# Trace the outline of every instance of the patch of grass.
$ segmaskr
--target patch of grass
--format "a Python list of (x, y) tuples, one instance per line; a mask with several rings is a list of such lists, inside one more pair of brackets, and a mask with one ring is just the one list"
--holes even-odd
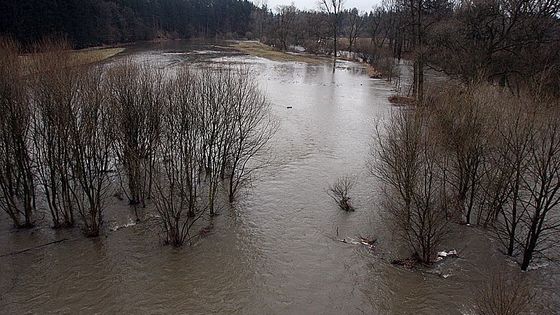
[[(110, 58), (124, 51), (126, 48), (95, 48), (93, 49), (79, 50), (75, 50), (69, 51), (69, 58), (71, 58), (70, 63), (74, 66), (83, 65), (100, 62)], [(29, 54), (20, 56), (23, 60), (24, 64), (31, 64), (33, 58), (37, 56), (41, 56), (41, 54), (37, 55)]]
[(256, 41), (241, 41), (232, 46), (235, 50), (251, 55), (268, 59), (276, 61), (291, 62), (304, 62), (314, 64), (324, 63), (327, 59), (323, 57), (299, 54), (291, 54), (279, 51), (270, 46), (261, 43)]
[[(92, 49), (80, 50), (70, 50), (59, 52), (64, 56), (58, 56), (66, 59), (67, 64), (64, 66), (70, 67), (81, 66), (101, 62), (110, 58), (124, 51), (126, 48), (90, 48)], [(43, 69), (39, 69), (34, 66), (35, 61), (41, 60), (41, 58), (48, 56), (42, 53), (41, 53), (36, 54), (27, 54), (19, 56), (25, 69), (25, 74), (28, 75), (38, 72), (43, 71)]]
[(79, 64), (88, 64), (100, 62), (110, 58), (124, 51), (126, 48), (98, 48), (96, 49), (79, 50), (72, 53), (76, 56), (76, 62)]

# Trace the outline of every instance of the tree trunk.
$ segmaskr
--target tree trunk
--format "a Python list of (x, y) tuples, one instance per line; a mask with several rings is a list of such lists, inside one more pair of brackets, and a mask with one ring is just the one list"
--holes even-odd
[(337, 52), (337, 25), (336, 25), (338, 21), (337, 22), (337, 18), (335, 15), (334, 35), (334, 47), (333, 64), (333, 73), (334, 73), (336, 68)]
[(523, 256), (523, 260), (521, 265), (521, 269), (526, 272), (528, 268), (533, 256), (534, 247), (533, 247), (531, 243), (525, 250)]

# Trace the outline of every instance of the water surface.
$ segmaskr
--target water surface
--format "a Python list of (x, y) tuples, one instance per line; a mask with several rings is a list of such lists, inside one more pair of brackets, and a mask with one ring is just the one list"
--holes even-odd
[[(273, 113), (279, 122), (279, 129), (268, 153), (271, 165), (260, 173), (247, 194), (235, 208), (223, 207), (221, 215), (213, 219), (215, 227), (212, 233), (189, 247), (178, 249), (162, 246), (159, 241), (159, 228), (154, 219), (132, 225), (133, 212), (123, 201), (111, 200), (106, 216), (106, 234), (98, 239), (86, 239), (77, 231), (51, 231), (47, 214), (41, 226), (31, 231), (13, 231), (5, 214), (0, 216), (0, 255), (65, 238), (65, 242), (13, 255), (0, 257), (0, 313), (111, 313), (150, 314), (187, 313), (296, 314), (469, 314), (474, 292), (493, 272), (504, 271), (513, 276), (519, 274), (518, 267), (497, 251), (498, 245), (483, 231), (465, 226), (453, 226), (453, 233), (442, 248), (459, 250), (461, 258), (444, 261), (430, 271), (409, 271), (392, 266), (389, 261), (403, 255), (380, 207), (379, 186), (369, 175), (367, 164), (375, 124), (393, 110), (387, 101), (393, 87), (385, 81), (370, 79), (362, 65), (341, 61), (334, 75), (328, 64), (283, 63), (234, 53), (223, 45), (188, 45), (177, 43), (140, 45), (130, 48), (127, 53), (110, 60), (109, 64), (127, 58), (154, 64), (166, 70), (187, 63), (196, 68), (211, 63), (242, 63), (248, 66), (271, 103)], [(552, 314), (560, 306), (558, 302), (559, 266), (550, 264), (528, 274), (531, 282), (545, 297), (538, 310)], [(349, 214), (339, 210), (326, 193), (327, 185), (345, 173), (358, 176), (359, 182), (352, 195), (357, 211)], [(378, 246), (373, 250), (361, 246), (342, 243), (338, 239), (357, 238), (361, 235), (378, 237)], [(149, 219), (152, 212), (148, 209), (144, 216)]]

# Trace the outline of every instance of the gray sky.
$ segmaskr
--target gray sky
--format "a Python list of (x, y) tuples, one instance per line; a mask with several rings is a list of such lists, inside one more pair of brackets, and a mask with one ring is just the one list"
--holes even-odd
[[(279, 5), (288, 5), (294, 3), (297, 8), (304, 9), (314, 9), (314, 10), (319, 8), (319, 0), (255, 0), (251, 0), (255, 3), (259, 4), (265, 1), (268, 5), (269, 8), (275, 9)], [(344, 5), (345, 8), (351, 8), (355, 7), (362, 11), (370, 11), (373, 6), (382, 0), (345, 0)]]

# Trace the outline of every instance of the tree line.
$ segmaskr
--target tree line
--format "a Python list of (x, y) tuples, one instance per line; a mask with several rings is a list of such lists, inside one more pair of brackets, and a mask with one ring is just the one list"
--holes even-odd
[(484, 82), (470, 85), (444, 85), (427, 93), (427, 99), (413, 111), (398, 110), (377, 133), (377, 141), (373, 151), (373, 174), (384, 183), (384, 207), (393, 218), (398, 233), (421, 262), (430, 263), (436, 258), (437, 248), (446, 237), (451, 223), (480, 226), (491, 231), (499, 242), (503, 253), (518, 260), (522, 270), (527, 270), (535, 259), (548, 259), (560, 236), (560, 99), (524, 91), (521, 96), (514, 95), (504, 88), (499, 89)]
[(305, 11), (299, 10), (294, 6), (279, 6), (273, 10), (264, 6), (253, 11), (253, 35), (283, 51), (295, 45), (304, 46), (308, 52), (336, 55), (337, 50), (353, 51), (389, 77), (394, 75), (396, 62), (402, 59), (410, 60), (413, 66), (413, 77), (410, 91), (405, 91), (419, 101), (423, 99), (424, 87), (424, 73), (426, 69), (435, 70), (466, 83), (481, 80), (506, 87), (513, 93), (517, 93), (529, 82), (537, 80), (550, 92), (558, 96), (556, 87), (560, 81), (560, 71), (557, 66), (560, 62), (560, 22), (559, 17), (560, 5), (559, 1), (535, 0), (493, 0), (471, 1), (423, 0), (386, 0), (367, 13), (344, 7), (340, 0), (322, 1), (317, 10)]
[(68, 0), (64, 1), (44, 0), (5, 0), (0, 3), (0, 34), (11, 37), (26, 45), (31, 44), (47, 36), (65, 36), (78, 48), (107, 44), (121, 43), (162, 38), (179, 38), (202, 37), (212, 38), (216, 36), (231, 37), (244, 37), (250, 30), (250, 16), (254, 6), (251, 1), (243, 0), (90, 0)]
[[(560, 184), (559, 99), (560, 73), (558, 68), (560, 27), (558, 16), (560, 5), (557, 1), (525, 0), (493, 0), (455, 4), (438, 1), (434, 3), (422, 0), (405, 3), (393, 2), (384, 4), (382, 15), (393, 15), (397, 19), (408, 16), (408, 23), (397, 22), (395, 30), (409, 39), (394, 47), (393, 53), (408, 55), (413, 65), (412, 104), (418, 105), (414, 111), (400, 110), (378, 131), (373, 172), (385, 185), (387, 194), (398, 198), (387, 199), (385, 207), (393, 216), (402, 237), (421, 261), (429, 263), (435, 259), (436, 249), (447, 233), (450, 221), (489, 229), (499, 241), (505, 254), (518, 260), (521, 268), (526, 271), (535, 259), (547, 259), (560, 236)], [(424, 72), (427, 68), (445, 73), (450, 80), (433, 85), (425, 85)]]
[(21, 57), (13, 40), (3, 40), (0, 45), (0, 108), (3, 114), (0, 119), (0, 206), (17, 228), (28, 228), (36, 225), (38, 213), (49, 212), (53, 228), (65, 228), (79, 225), (87, 236), (94, 237), (101, 234), (106, 203), (115, 191), (123, 191), (132, 206), (145, 208), (149, 199), (158, 212), (165, 242), (178, 247), (193, 236), (191, 229), (194, 223), (206, 214), (214, 215), (222, 202), (219, 196), (226, 195), (229, 202), (234, 202), (240, 191), (249, 181), (254, 171), (263, 165), (258, 157), (275, 132), (275, 123), (270, 114), (269, 104), (250, 77), (247, 69), (232, 67), (191, 70), (183, 66), (165, 75), (155, 67), (125, 61), (106, 68), (99, 65), (81, 65), (64, 41), (45, 40), (38, 44), (38, 53)]
[(546, 84), (551, 92), (560, 79), (560, 71), (556, 66), (560, 61), (560, 25), (558, 15), (560, 7), (558, 1), (536, 0), (489, 0), (475, 1), (427, 0), (386, 0), (368, 12), (359, 12), (356, 8), (344, 8), (344, 1), (336, 0), (319, 1), (315, 10), (302, 11), (291, 5), (271, 8), (266, 5), (258, 7), (248, 0), (216, 0), (208, 1), (186, 0), (105, 0), (67, 1), (9, 0), (0, 2), (0, 32), (21, 42), (25, 45), (35, 42), (47, 35), (65, 36), (78, 48), (88, 46), (164, 38), (217, 37), (258, 39), (281, 50), (288, 50), (292, 46), (302, 46), (309, 52), (338, 56), (340, 50), (352, 51), (371, 64), (381, 73), (390, 78), (396, 75), (395, 64), (403, 58), (413, 63), (413, 76), (409, 94), (419, 101), (423, 98), (425, 69), (432, 69), (466, 82), (481, 79), (508, 87), (513, 93), (526, 83), (546, 75)]

